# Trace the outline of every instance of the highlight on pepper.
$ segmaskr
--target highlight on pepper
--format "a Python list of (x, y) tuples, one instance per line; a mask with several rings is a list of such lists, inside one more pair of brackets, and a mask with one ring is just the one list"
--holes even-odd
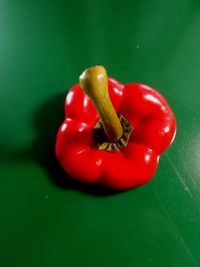
[(56, 155), (63, 169), (72, 177), (80, 182), (93, 183), (98, 183), (115, 190), (126, 190), (147, 183), (154, 175), (158, 165), (160, 155), (168, 148), (174, 139), (176, 132), (176, 119), (167, 101), (158, 91), (146, 85), (136, 83), (130, 84), (122, 84), (116, 80), (107, 76), (107, 72), (103, 66), (95, 66), (85, 70), (80, 76), (79, 81), (76, 85), (71, 88), (66, 97), (65, 106), (65, 118), (58, 132), (56, 140)]

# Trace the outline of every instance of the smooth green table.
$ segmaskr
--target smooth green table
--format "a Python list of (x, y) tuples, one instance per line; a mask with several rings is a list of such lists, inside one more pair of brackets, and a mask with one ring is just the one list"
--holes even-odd
[[(0, 186), (0, 267), (40, 267), (44, 266), (75, 267), (135, 267), (168, 267), (200, 267), (200, 103), (200, 0), (157, 0), (101, 1), (89, 0), (51, 1), (0, 0)], [(145, 186), (117, 194), (111, 194), (97, 186), (87, 187), (69, 180), (55, 160), (54, 147), (56, 132), (64, 117), (63, 106), (66, 94), (70, 87), (78, 81), (78, 76), (85, 68), (97, 64), (103, 64), (107, 69), (109, 74), (123, 83), (132, 82), (139, 82), (151, 85), (166, 96), (177, 117), (178, 131), (174, 144), (161, 158), (158, 170), (152, 181)]]

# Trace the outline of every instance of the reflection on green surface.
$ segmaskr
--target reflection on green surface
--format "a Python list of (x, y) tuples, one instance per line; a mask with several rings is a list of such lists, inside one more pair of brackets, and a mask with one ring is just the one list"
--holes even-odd
[[(200, 4), (199, 0), (141, 1), (71, 1), (52, 1), (40, 3), (36, 1), (10, 1), (2, 0), (0, 4), (0, 117), (1, 121), (0, 134), (0, 166), (1, 188), (0, 201), (1, 223), (0, 260), (1, 266), (116, 266), (184, 266), (200, 266), (199, 248), (200, 244), (200, 222), (199, 138), (200, 112), (199, 108), (200, 58), (200, 37), (199, 33), (200, 17)], [(173, 146), (161, 158), (159, 169), (151, 183), (143, 187), (119, 194), (108, 194), (95, 188), (87, 189), (79, 185), (63, 182), (64, 175), (59, 169), (54, 160), (54, 144), (57, 128), (63, 118), (63, 104), (67, 90), (76, 82), (83, 69), (94, 64), (105, 65), (110, 75), (122, 82), (139, 82), (148, 84), (156, 88), (167, 97), (177, 117), (178, 127), (177, 136)]]

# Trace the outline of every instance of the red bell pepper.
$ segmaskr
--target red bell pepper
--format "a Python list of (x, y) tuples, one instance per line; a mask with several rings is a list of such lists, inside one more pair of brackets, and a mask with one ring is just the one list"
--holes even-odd
[(146, 85), (140, 84), (122, 84), (112, 78), (108, 78), (105, 68), (99, 66), (87, 69), (80, 77), (80, 83), (71, 88), (67, 95), (65, 105), (65, 119), (58, 132), (56, 142), (56, 155), (62, 166), (69, 175), (82, 182), (93, 183), (99, 183), (110, 188), (118, 190), (126, 190), (147, 183), (153, 176), (158, 165), (159, 158), (162, 152), (167, 149), (174, 139), (176, 131), (176, 120), (174, 115), (165, 98), (158, 92), (154, 89)]

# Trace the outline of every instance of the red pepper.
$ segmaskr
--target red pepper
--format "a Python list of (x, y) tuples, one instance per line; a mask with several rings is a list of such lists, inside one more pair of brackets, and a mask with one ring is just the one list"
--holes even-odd
[(65, 107), (65, 119), (58, 132), (56, 143), (56, 155), (65, 171), (76, 180), (89, 183), (99, 183), (110, 188), (118, 190), (126, 190), (147, 183), (153, 176), (156, 170), (161, 153), (169, 147), (175, 137), (176, 129), (176, 119), (165, 98), (158, 92), (154, 89), (146, 85), (140, 84), (122, 84), (112, 78), (108, 78), (105, 70), (101, 65), (87, 69), (80, 77), (80, 83), (71, 88), (66, 98)]

